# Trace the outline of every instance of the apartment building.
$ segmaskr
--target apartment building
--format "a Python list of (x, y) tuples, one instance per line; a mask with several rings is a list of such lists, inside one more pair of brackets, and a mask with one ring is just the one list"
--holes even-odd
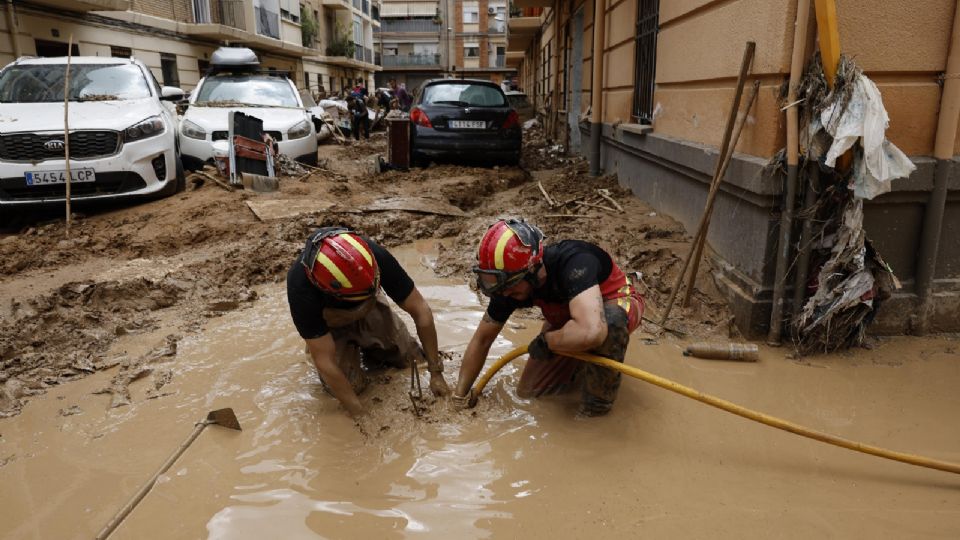
[(514, 69), (506, 65), (508, 5), (506, 0), (460, 0), (408, 1), (384, 0), (379, 41), (383, 56), (383, 72), (377, 76), (382, 81), (392, 78), (407, 84), (408, 88), (414, 88), (424, 80), (437, 77), (466, 77), (493, 80), (498, 82), (513, 73)]
[[(760, 91), (717, 198), (707, 239), (716, 270), (715, 282), (729, 299), (741, 330), (755, 336), (765, 335), (770, 316), (784, 176), (764, 167), (785, 144), (785, 116), (778, 98), (789, 77), (798, 0), (514, 0), (509, 26), (508, 64), (517, 67), (520, 85), (530, 95), (551, 136), (589, 158), (594, 172), (612, 173), (641, 198), (695, 230), (702, 214), (746, 42), (757, 43), (751, 77), (761, 82)], [(810, 9), (835, 2), (840, 50), (858, 63), (878, 86), (890, 118), (887, 138), (910, 156), (918, 168), (910, 178), (893, 182), (893, 190), (864, 204), (865, 232), (904, 285), (889, 301), (872, 327), (873, 331), (910, 332), (922, 315), (933, 329), (960, 331), (960, 170), (956, 166), (960, 140), (949, 140), (950, 109), (941, 110), (946, 74), (950, 42), (957, 43), (956, 0), (816, 0)], [(939, 251), (925, 255), (918, 249), (930, 235), (939, 235)], [(803, 39), (809, 53), (815, 48), (817, 23), (811, 15), (811, 34)], [(933, 312), (918, 316), (918, 306), (924, 297), (933, 298)]]
[(334, 91), (363, 81), (372, 85), (374, 72), (380, 69), (373, 55), (374, 14), (376, 7), (366, 0), (156, 0), (30, 0), (4, 3), (5, 12), (0, 33), (0, 61), (5, 65), (20, 56), (60, 56), (66, 54), (72, 39), (72, 54), (95, 56), (135, 56), (149, 66), (162, 84), (192, 89), (209, 66), (211, 53), (226, 44), (250, 47), (259, 55), (263, 68), (288, 72), (298, 87)]
[(390, 79), (395, 79), (412, 90), (425, 80), (440, 77), (451, 67), (446, 41), (452, 38), (452, 27), (447, 12), (446, 1), (409, 1), (383, 0), (380, 31), (376, 38), (382, 56), (383, 71), (377, 74), (377, 86), (385, 86)]

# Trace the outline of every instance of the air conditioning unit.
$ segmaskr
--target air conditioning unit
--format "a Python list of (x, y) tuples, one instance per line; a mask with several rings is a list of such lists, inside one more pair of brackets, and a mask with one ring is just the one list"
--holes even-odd
[(488, 9), (488, 13), (489, 15), (493, 15), (496, 14), (496, 9), (493, 7), (489, 7)]

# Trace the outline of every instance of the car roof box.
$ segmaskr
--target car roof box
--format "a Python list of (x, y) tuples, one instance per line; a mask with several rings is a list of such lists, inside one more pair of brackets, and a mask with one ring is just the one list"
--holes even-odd
[(218, 70), (255, 69), (260, 65), (258, 57), (251, 49), (243, 47), (220, 47), (212, 54), (211, 61), (211, 69)]

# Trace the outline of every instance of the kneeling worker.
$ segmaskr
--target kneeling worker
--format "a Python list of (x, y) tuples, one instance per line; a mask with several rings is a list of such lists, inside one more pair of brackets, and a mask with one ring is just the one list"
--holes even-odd
[(535, 397), (567, 391), (579, 386), (581, 390), (580, 414), (589, 417), (608, 413), (616, 398), (621, 378), (620, 372), (564, 356), (564, 352), (589, 352), (623, 362), (630, 334), (640, 325), (645, 302), (609, 254), (594, 244), (577, 240), (566, 240), (544, 247), (542, 231), (521, 220), (500, 220), (487, 230), (480, 243), (476, 272), (478, 289), (491, 298), (486, 312), (465, 350), (453, 402), (460, 407), (469, 406), (472, 400), (471, 387), (482, 369), (490, 348), (509, 317), (517, 308), (538, 306), (546, 320), (541, 333), (528, 346), (529, 358), (520, 377), (517, 392), (520, 397)]
[[(443, 378), (435, 325), (431, 309), (406, 272), (388, 251), (370, 239), (344, 228), (330, 227), (320, 229), (309, 237), (303, 250), (287, 273), (287, 296), (294, 324), (304, 340), (324, 386), (355, 417), (364, 411), (358, 396), (368, 384), (368, 377), (361, 364), (361, 357), (367, 367), (391, 366), (401, 368), (425, 355), (430, 373), (430, 389), (437, 396), (448, 395), (449, 389)], [(416, 342), (379, 292), (381, 285), (388, 296), (413, 318), (422, 348)]]

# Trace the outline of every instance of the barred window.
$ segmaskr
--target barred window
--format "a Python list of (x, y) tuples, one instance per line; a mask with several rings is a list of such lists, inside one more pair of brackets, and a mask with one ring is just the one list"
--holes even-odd
[(633, 115), (639, 123), (648, 124), (652, 123), (653, 103), (653, 97), (655, 86), (656, 46), (658, 30), (659, 8), (659, 0), (640, 0), (638, 6), (636, 38), (634, 92)]

